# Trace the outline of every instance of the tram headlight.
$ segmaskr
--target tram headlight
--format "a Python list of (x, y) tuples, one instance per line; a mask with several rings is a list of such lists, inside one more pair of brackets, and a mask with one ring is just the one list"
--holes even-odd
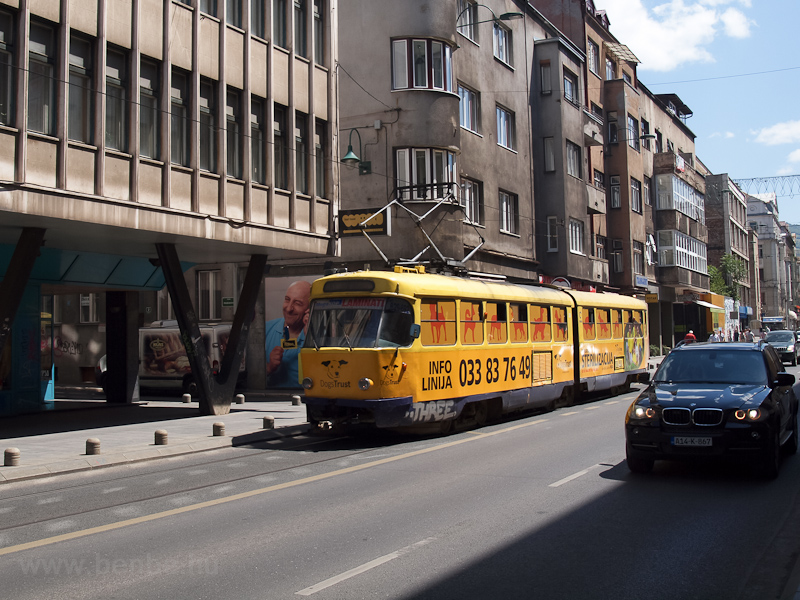
[(358, 385), (359, 389), (363, 391), (366, 391), (372, 387), (373, 383), (374, 382), (370, 379), (365, 377), (359, 380)]
[(306, 377), (302, 380), (301, 384), (304, 389), (308, 390), (312, 388), (313, 386), (313, 381), (310, 377)]

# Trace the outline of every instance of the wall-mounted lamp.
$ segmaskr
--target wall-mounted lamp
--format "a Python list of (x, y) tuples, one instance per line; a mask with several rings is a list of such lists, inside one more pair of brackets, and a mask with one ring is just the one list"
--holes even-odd
[(362, 141), (359, 133), (356, 128), (350, 130), (348, 142), (348, 148), (346, 154), (341, 160), (342, 163), (349, 168), (354, 168), (358, 165), (359, 175), (371, 174), (371, 162), (367, 161), (361, 161), (360, 157), (354, 153), (352, 145), (352, 136), (355, 131), (358, 138), (359, 148), (359, 154), (363, 154)]
[(481, 23), (490, 22), (507, 21), (520, 19), (524, 17), (524, 14), (520, 12), (507, 12), (497, 16), (489, 6), (482, 4), (472, 4), (463, 9), (459, 14), (456, 19), (457, 24), (463, 14), (468, 11), (480, 6), (489, 10), (492, 14), (493, 18), (485, 21), (474, 21), (464, 25), (475, 25)]

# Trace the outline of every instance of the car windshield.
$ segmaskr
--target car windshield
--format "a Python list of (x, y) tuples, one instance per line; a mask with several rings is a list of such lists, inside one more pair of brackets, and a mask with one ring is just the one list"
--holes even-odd
[(794, 334), (790, 331), (774, 331), (767, 334), (766, 339), (767, 342), (793, 342), (795, 338), (794, 339)]
[(764, 385), (767, 381), (766, 365), (761, 353), (757, 351), (718, 349), (714, 347), (673, 352), (667, 356), (653, 379), (654, 382), (667, 383), (711, 383)]
[(413, 340), (410, 327), (414, 322), (413, 312), (410, 303), (402, 299), (388, 298), (341, 298), (317, 300), (311, 306), (309, 329), (305, 341), (305, 347), (318, 348), (329, 347), (362, 348), (408, 346)]

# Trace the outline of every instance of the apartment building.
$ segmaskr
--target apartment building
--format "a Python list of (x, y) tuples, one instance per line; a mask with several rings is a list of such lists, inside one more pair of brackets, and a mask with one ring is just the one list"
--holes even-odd
[[(0, 348), (8, 337), (12, 348), (2, 354), (0, 412), (16, 412), (44, 406), (39, 364), (45, 365), (45, 380), (55, 359), (53, 327), (59, 327), (62, 342), (80, 329), (85, 338), (66, 340), (86, 349), (105, 342), (109, 365), (120, 385), (109, 400), (130, 401), (135, 391), (137, 325), (172, 306), (185, 331), (197, 326), (199, 312), (212, 321), (225, 317), (219, 300), (234, 299), (224, 307), (229, 317), (257, 314), (252, 328), (240, 318), (238, 337), (246, 340), (254, 386), (263, 385), (264, 345), (264, 273), (275, 260), (323, 260), (336, 254), (332, 223), (337, 209), (338, 113), (333, 69), (337, 59), (336, 0), (230, 0), (223, 2), (200, 0), (0, 0), (0, 272), (2, 285)], [(55, 316), (58, 302), (40, 297), (64, 295), (61, 309), (78, 302), (91, 327), (77, 328), (68, 323), (39, 323), (42, 312)], [(41, 337), (48, 357), (30, 352), (30, 339)], [(209, 372), (203, 396), (216, 394)], [(139, 293), (147, 289), (152, 296), (140, 300)], [(166, 283), (172, 301), (162, 291)]]

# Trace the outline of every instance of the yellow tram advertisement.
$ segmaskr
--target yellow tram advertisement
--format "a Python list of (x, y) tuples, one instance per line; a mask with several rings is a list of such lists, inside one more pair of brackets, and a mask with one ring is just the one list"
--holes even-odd
[(398, 269), (393, 272), (362, 272), (332, 275), (316, 281), (312, 287), (312, 302), (305, 344), (300, 356), (301, 376), (310, 421), (325, 429), (337, 426), (365, 424), (389, 428), (418, 428), (424, 424), (446, 431), (454, 424), (480, 424), (508, 412), (567, 403), (582, 391), (625, 386), (645, 371), (646, 357), (635, 348), (647, 341), (635, 336), (630, 361), (626, 356), (625, 326), (642, 321), (644, 303), (631, 298), (609, 294), (591, 294), (591, 307), (581, 294), (540, 286), (523, 286), (428, 274), (421, 270)]

